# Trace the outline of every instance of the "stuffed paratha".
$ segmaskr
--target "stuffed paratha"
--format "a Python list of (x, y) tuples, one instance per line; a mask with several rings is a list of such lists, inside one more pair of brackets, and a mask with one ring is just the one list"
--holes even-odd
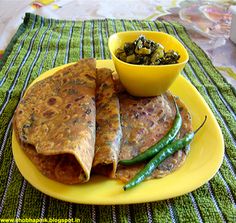
[(95, 123), (96, 109), (95, 107), (96, 67), (94, 59), (85, 59), (77, 62), (58, 71), (51, 76), (34, 84), (26, 93), (20, 102), (16, 110), (14, 118), (14, 129), (18, 139), (25, 152), (32, 161), (43, 174), (52, 179), (63, 183), (70, 184), (80, 183), (88, 181), (90, 177), (90, 173), (94, 156), (95, 134)]

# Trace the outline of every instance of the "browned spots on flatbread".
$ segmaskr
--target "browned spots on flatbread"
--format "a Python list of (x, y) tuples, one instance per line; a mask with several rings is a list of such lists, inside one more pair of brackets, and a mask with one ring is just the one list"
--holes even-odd
[[(56, 72), (51, 76), (34, 84), (26, 93), (20, 102), (14, 116), (13, 125), (17, 138), (28, 157), (45, 176), (62, 183), (73, 184), (85, 182), (90, 179), (91, 168), (93, 167), (93, 172), (126, 181), (132, 178), (140, 169), (144, 167), (145, 163), (127, 167), (117, 165), (119, 159), (130, 159), (147, 149), (163, 137), (172, 126), (175, 116), (175, 109), (172, 96), (169, 91), (157, 97), (139, 98), (127, 94), (116, 75), (113, 81), (111, 70), (106, 68), (96, 69), (94, 59), (85, 59), (64, 68)], [(150, 178), (157, 178), (165, 176), (181, 166), (186, 157), (186, 150), (180, 150), (164, 161), (154, 172)], [(178, 137), (182, 137), (192, 130), (191, 123), (191, 117), (186, 107), (180, 100), (176, 98), (183, 120), (183, 124)]]
[[(14, 117), (14, 129), (20, 142), (24, 145), (31, 145), (32, 152), (25, 152), (31, 156), (33, 162), (35, 162), (36, 166), (40, 163), (41, 166), (44, 164), (50, 169), (47, 159), (52, 161), (57, 167), (54, 166), (55, 171), (54, 176), (52, 173), (54, 170), (44, 172), (45, 175), (58, 181), (66, 183), (77, 183), (89, 180), (92, 163), (94, 155), (95, 135), (95, 120), (96, 110), (94, 101), (96, 82), (95, 84), (96, 74), (95, 59), (85, 59), (79, 61), (56, 72), (51, 76), (43, 80), (36, 83), (28, 90), (19, 104)], [(56, 158), (63, 155), (63, 159)], [(38, 168), (42, 171), (42, 167)]]
[(95, 153), (95, 157), (93, 163), (93, 168), (94, 172), (108, 176), (113, 177), (115, 176), (118, 161), (118, 157), (120, 149), (120, 142), (122, 134), (121, 130), (120, 119), (120, 113), (119, 102), (118, 97), (115, 91), (115, 87), (112, 78), (112, 71), (106, 68), (102, 68), (97, 70), (97, 81), (96, 102), (96, 106), (97, 110), (96, 115), (96, 136)]
[[(126, 93), (122, 93), (120, 96), (121, 120), (123, 135), (119, 159), (132, 159), (133, 157), (146, 150), (151, 146), (162, 138), (168, 131), (172, 127), (176, 112), (175, 109), (172, 95), (168, 92), (160, 96), (147, 98), (139, 98), (131, 96)], [(186, 155), (186, 151), (182, 150), (165, 160), (154, 172), (150, 178), (157, 178), (165, 176), (180, 166), (184, 162)], [(123, 181), (127, 181), (133, 177), (136, 173), (144, 167), (144, 164), (137, 164), (139, 165), (124, 167), (126, 166), (119, 166), (115, 176)], [(178, 137), (183, 137), (184, 135), (192, 130), (191, 119), (187, 109), (179, 99), (176, 99), (177, 103), (180, 108), (183, 121), (182, 127)]]

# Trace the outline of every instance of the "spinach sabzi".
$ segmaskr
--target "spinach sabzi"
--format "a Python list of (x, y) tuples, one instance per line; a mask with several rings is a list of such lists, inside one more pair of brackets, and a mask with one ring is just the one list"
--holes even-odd
[(133, 64), (146, 65), (159, 65), (174, 64), (178, 63), (180, 57), (179, 53), (172, 50), (165, 51), (164, 47), (159, 43), (156, 43), (152, 40), (150, 40), (146, 39), (144, 35), (140, 35), (134, 42), (126, 42), (123, 47), (124, 48), (118, 48), (115, 53), (118, 58), (123, 61), (129, 63)]

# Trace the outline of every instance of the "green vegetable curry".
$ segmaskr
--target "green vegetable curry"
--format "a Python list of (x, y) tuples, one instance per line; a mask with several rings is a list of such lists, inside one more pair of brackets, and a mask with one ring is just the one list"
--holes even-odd
[(146, 39), (145, 36), (141, 35), (133, 42), (126, 42), (124, 45), (123, 49), (119, 47), (116, 51), (116, 56), (121, 60), (125, 62), (133, 64), (152, 65), (159, 65), (174, 64), (178, 63), (180, 56), (178, 53), (173, 50), (165, 51), (164, 47), (162, 45), (151, 40)]

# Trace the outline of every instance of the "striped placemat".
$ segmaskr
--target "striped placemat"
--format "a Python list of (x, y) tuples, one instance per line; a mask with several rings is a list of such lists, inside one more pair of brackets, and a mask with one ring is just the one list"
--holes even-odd
[[(204, 52), (190, 39), (185, 30), (179, 23), (162, 21), (114, 20), (110, 19), (82, 21), (68, 21), (48, 19), (32, 14), (26, 14), (23, 22), (4, 53), (0, 66), (0, 140), (1, 144), (0, 151), (0, 222), (6, 222), (6, 219), (29, 219), (24, 222), (47, 222), (57, 222), (70, 219), (79, 222), (185, 222), (236, 222), (236, 148), (235, 144), (236, 134), (236, 113), (236, 93), (234, 88), (226, 82), (222, 75), (218, 72)], [(61, 201), (45, 195), (34, 188), (22, 177), (14, 162), (11, 149), (12, 119), (13, 113), (20, 98), (29, 84), (42, 73), (56, 66), (75, 61), (80, 58), (93, 57), (100, 59), (109, 59), (110, 55), (107, 44), (108, 38), (113, 33), (126, 30), (150, 30), (166, 32), (178, 38), (188, 50), (190, 59), (182, 73), (195, 86), (204, 98), (213, 112), (223, 132), (225, 143), (225, 154), (222, 166), (215, 176), (208, 182), (198, 189), (188, 194), (175, 198), (157, 202), (127, 205), (104, 205), (106, 206), (74, 204)]]

